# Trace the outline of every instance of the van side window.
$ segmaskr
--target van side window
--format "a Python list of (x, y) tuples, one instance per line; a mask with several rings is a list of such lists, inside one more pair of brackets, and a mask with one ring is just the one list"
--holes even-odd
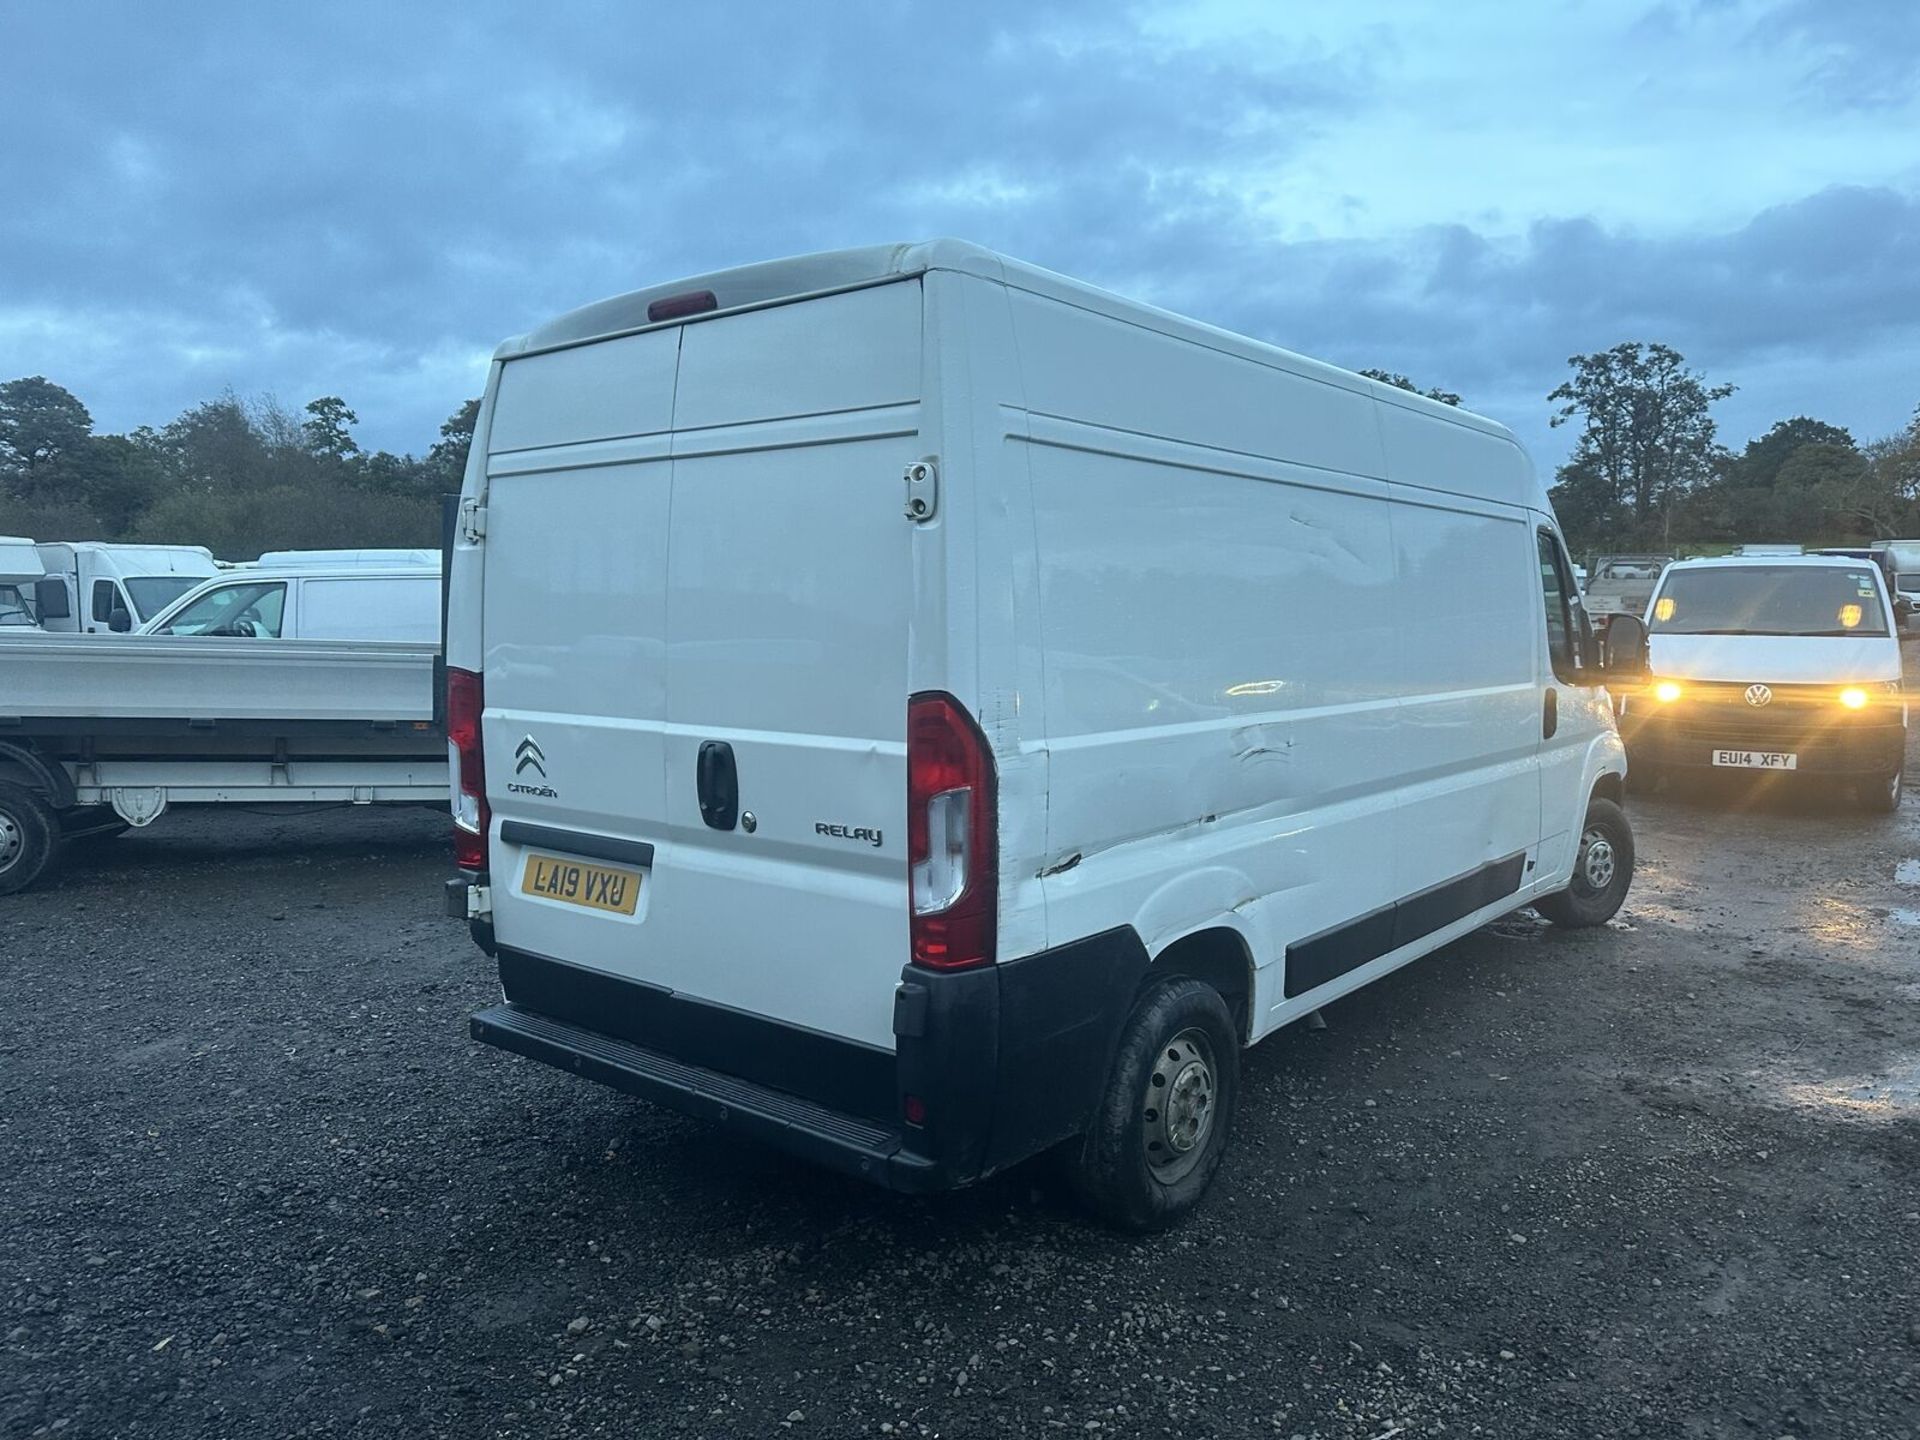
[(1556, 541), (1550, 532), (1542, 530), (1537, 533), (1539, 568), (1546, 619), (1549, 657), (1554, 674), (1564, 684), (1581, 684), (1581, 613), (1573, 597), (1573, 586)]
[(116, 588), (112, 580), (95, 580), (92, 588), (91, 607), (91, 617), (95, 622), (104, 623), (109, 622), (117, 602)]

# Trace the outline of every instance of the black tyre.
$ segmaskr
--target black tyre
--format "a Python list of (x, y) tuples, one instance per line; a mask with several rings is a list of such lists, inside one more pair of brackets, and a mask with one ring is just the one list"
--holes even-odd
[(51, 807), (36, 793), (22, 786), (8, 782), (0, 782), (0, 895), (24, 890), (52, 870), (57, 856), (57, 819)]
[(1870, 813), (1889, 814), (1898, 810), (1903, 792), (1903, 767), (1890, 776), (1874, 781), (1860, 783), (1856, 788), (1856, 797), (1861, 808)]
[(1566, 928), (1585, 928), (1603, 924), (1619, 911), (1631, 883), (1635, 854), (1632, 830), (1624, 810), (1610, 799), (1593, 797), (1584, 821), (1571, 881), (1567, 889), (1535, 901), (1535, 908), (1553, 924)]
[(1161, 1231), (1180, 1220), (1198, 1204), (1225, 1153), (1238, 1087), (1239, 1041), (1229, 1009), (1216, 989), (1196, 979), (1174, 978), (1151, 985), (1139, 996), (1127, 1021), (1091, 1129), (1066, 1157), (1069, 1179), (1082, 1201), (1111, 1225), (1133, 1232)]

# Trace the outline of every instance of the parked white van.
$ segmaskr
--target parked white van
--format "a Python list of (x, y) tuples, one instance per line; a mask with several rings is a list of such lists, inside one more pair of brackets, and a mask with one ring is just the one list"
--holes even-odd
[(1900, 805), (1908, 714), (1895, 608), (1879, 563), (1848, 557), (1812, 556), (1800, 558), (1694, 560), (1669, 564), (1649, 605), (1649, 680), (1622, 697), (1622, 723), (1637, 789), (1680, 771), (1751, 771), (1810, 774), (1851, 783), (1865, 809), (1889, 813)]
[(45, 577), (45, 569), (34, 540), (23, 537), (0, 536), (0, 628), (34, 628), (38, 625), (36, 587)]
[(441, 567), (437, 556), (426, 563), (384, 568), (365, 564), (257, 566), (225, 572), (178, 600), (145, 627), (142, 633), (331, 640), (438, 641), (441, 627)]
[(1568, 560), (1542, 488), (1512, 435), (1489, 421), (964, 245), (944, 241), (842, 252), (725, 271), (588, 306), (500, 347), (484, 393), (451, 563), (448, 709), (458, 866), (448, 899), (501, 969), (504, 1002), (472, 1017), (474, 1036), (906, 1191), (963, 1183), (1058, 1146), (1082, 1194), (1115, 1224), (1154, 1229), (1192, 1207), (1221, 1160), (1244, 1046), (1514, 908), (1534, 903), (1565, 925), (1598, 924), (1619, 907), (1633, 867), (1620, 745)]
[(40, 628), (56, 633), (128, 632), (143, 626), (170, 603), (219, 571), (206, 547), (95, 542), (41, 542), (37, 547), (46, 573), (35, 589)]

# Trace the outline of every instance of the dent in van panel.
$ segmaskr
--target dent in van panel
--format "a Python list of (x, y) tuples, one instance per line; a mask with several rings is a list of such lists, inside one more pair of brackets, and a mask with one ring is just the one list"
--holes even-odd
[(679, 330), (653, 332), (510, 360), (502, 365), (488, 440), (490, 453), (662, 432), (670, 429)]
[(681, 430), (914, 402), (921, 395), (921, 286), (917, 280), (883, 285), (684, 326), (675, 428)]
[(1383, 478), (1388, 474), (1370, 395), (1037, 296), (1016, 290), (1010, 292), (1028, 407), (1032, 412), (1352, 475)]
[(1395, 588), (1386, 499), (1036, 443), (1029, 449), (1039, 550), (1050, 774), (1049, 855), (1082, 854), (1080, 864), (1047, 880), (1050, 929), (1059, 937), (1111, 925), (1115, 906), (1132, 907), (1173, 871), (1212, 864), (1242, 877), (1227, 907), (1267, 896), (1241, 912), (1301, 934), (1391, 901), (1394, 816), (1388, 802), (1400, 768), (1392, 655), (1403, 605)]

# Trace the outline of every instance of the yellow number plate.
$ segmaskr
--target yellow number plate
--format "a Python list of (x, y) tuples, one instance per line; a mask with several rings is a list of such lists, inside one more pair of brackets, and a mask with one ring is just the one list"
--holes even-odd
[(590, 864), (534, 853), (528, 858), (521, 885), (522, 893), (588, 908), (630, 916), (634, 914), (642, 878), (639, 872)]

